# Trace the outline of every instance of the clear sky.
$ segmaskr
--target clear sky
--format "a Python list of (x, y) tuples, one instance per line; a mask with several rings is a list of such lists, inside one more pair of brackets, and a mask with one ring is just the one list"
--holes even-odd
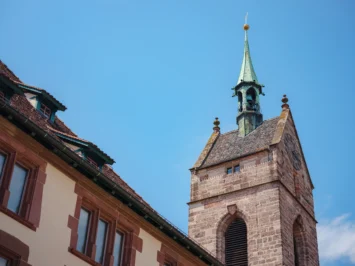
[(314, 192), (322, 265), (355, 265), (355, 222), (354, 191), (355, 185), (354, 94), (355, 0), (331, 1), (278, 1), (152, 0), (148, 1), (108, 0), (96, 1), (90, 0), (32, 1), (2, 1), (0, 8), (0, 58), (26, 83), (44, 88), (65, 104), (69, 109), (59, 115), (79, 136), (92, 141), (117, 161), (113, 168), (158, 211), (183, 230), (187, 231), (187, 203), (189, 199), (190, 168), (194, 163), (211, 133), (214, 117), (220, 117), (222, 133), (236, 128), (237, 101), (230, 96), (239, 74), (243, 51), (243, 26), (245, 13), (249, 11), (249, 39), (252, 59), (259, 81), (264, 84), (266, 96), (260, 99), (265, 119), (280, 115), (282, 94), (287, 94), (315, 188)]

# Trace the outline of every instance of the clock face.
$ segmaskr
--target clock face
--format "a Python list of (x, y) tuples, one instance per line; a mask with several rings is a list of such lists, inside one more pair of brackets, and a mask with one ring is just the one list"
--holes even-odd
[(285, 144), (288, 155), (292, 163), (295, 170), (300, 170), (302, 165), (300, 153), (297, 150), (297, 146), (295, 142), (293, 137), (288, 133), (285, 136)]

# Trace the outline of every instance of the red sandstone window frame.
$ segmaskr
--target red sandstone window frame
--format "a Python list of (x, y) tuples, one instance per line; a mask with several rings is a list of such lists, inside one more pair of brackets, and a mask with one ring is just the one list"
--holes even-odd
[(179, 262), (179, 259), (180, 257), (177, 252), (173, 251), (173, 250), (168, 248), (166, 245), (162, 244), (161, 249), (161, 250), (157, 252), (157, 261), (159, 262), (159, 266), (177, 266)]
[(26, 245), (21, 241), (20, 240), (4, 231), (0, 230), (0, 257), (4, 258), (8, 261), (7, 264), (9, 266), (32, 266), (26, 261), (28, 261), (29, 253), (29, 247)]
[[(43, 189), (46, 177), (44, 170), (47, 163), (34, 157), (26, 148), (22, 149), (17, 143), (5, 137), (5, 140), (0, 137), (0, 153), (6, 157), (3, 167), (0, 184), (0, 212), (4, 213), (20, 223), (35, 231), (39, 227), (41, 208)], [(27, 171), (26, 179), (24, 185), (22, 197), (20, 202), (19, 211), (16, 213), (12, 211), (8, 208), (8, 204), (10, 196), (10, 186), (15, 164), (23, 168)]]
[[(86, 195), (85, 197), (78, 196), (74, 217), (69, 215), (68, 227), (72, 229), (71, 239), (68, 251), (90, 264), (96, 266), (110, 266), (114, 261), (114, 248), (116, 232), (120, 232), (123, 238), (121, 243), (120, 256), (121, 265), (130, 266), (135, 265), (135, 253), (137, 249), (140, 253), (142, 250), (142, 241), (138, 236), (139, 230), (127, 220), (125, 219), (114, 210), (108, 210), (98, 198), (82, 189), (76, 189), (76, 192), (82, 193)], [(88, 231), (86, 249), (85, 254), (77, 250), (78, 234), (78, 225), (80, 217), (80, 211), (82, 208), (90, 212), (90, 219)], [(96, 241), (99, 218), (108, 223), (108, 226), (106, 234), (106, 242), (104, 254), (104, 260), (102, 264), (95, 261), (96, 249)]]

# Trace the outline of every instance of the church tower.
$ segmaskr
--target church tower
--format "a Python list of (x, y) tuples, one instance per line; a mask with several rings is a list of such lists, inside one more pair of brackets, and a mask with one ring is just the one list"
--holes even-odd
[(250, 26), (244, 24), (245, 36), (243, 61), (239, 78), (233, 91), (238, 100), (237, 129), (222, 134), (218, 117), (214, 122), (213, 132), (195, 164), (191, 169), (191, 190), (189, 206), (189, 236), (209, 251), (227, 266), (269, 265), (288, 266), (319, 266), (319, 261), (312, 189), (314, 189), (286, 95), (282, 98), (281, 115), (264, 121), (260, 106), (259, 96), (263, 95), (262, 86), (257, 79), (250, 55), (247, 31)]

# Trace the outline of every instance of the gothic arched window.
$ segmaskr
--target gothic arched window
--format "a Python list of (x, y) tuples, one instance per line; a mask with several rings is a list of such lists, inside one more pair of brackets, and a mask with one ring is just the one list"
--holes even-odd
[(247, 238), (247, 229), (246, 224), (242, 218), (236, 218), (228, 227), (225, 233), (225, 266), (248, 266)]
[(305, 246), (304, 233), (302, 229), (302, 226), (300, 217), (294, 222), (293, 229), (293, 235), (294, 255), (294, 265), (297, 266), (304, 266), (306, 265), (305, 260)]

